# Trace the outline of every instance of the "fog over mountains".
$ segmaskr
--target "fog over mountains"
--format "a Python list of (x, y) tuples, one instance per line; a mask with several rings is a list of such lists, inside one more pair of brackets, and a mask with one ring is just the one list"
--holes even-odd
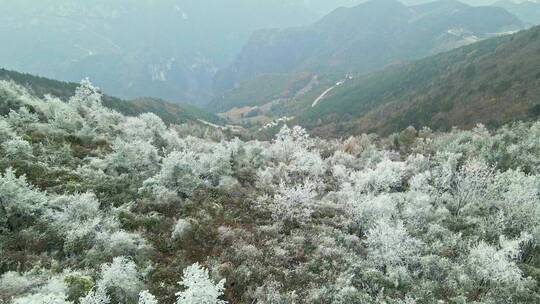
[(259, 31), (254, 34), (232, 65), (219, 73), (216, 78), (216, 87), (225, 90), (240, 86), (242, 82), (264, 74), (309, 72), (322, 73), (367, 73), (389, 65), (428, 56), (510, 31), (515, 31), (522, 28), (523, 24), (518, 18), (501, 8), (491, 7), (472, 7), (457, 1), (439, 1), (417, 6), (407, 6), (396, 0), (376, 0), (350, 8), (339, 8), (312, 25), (305, 27)]
[[(0, 67), (67, 81), (76, 81), (88, 77), (110, 94), (124, 98), (147, 96), (159, 97), (175, 102), (204, 104), (242, 78), (237, 76), (227, 72), (216, 77), (216, 72), (234, 68), (249, 49), (257, 39), (263, 39), (261, 33), (273, 34), (276, 28), (305, 27), (321, 32), (333, 30), (334, 34), (322, 44), (314, 41), (322, 37), (297, 36), (289, 30), (282, 32), (294, 39), (307, 39), (303, 46), (310, 54), (303, 65), (323, 65), (330, 58), (343, 62), (350, 59), (348, 52), (364, 52), (349, 45), (336, 52), (332, 45), (356, 30), (365, 26), (367, 21), (360, 15), (347, 24), (337, 22), (347, 10), (342, 9), (329, 14), (338, 7), (352, 7), (367, 1), (357, 0), (324, 1), (320, 0), (262, 0), (258, 1), (236, 0), (148, 0), (144, 1), (126, 0), (45, 0), (36, 2), (31, 0), (3, 0), (0, 12), (0, 34), (7, 42), (0, 50)], [(411, 13), (398, 10), (396, 14), (382, 11), (376, 16), (377, 22), (389, 30), (398, 25), (396, 18)], [(446, 37), (441, 38), (446, 45), (426, 46), (423, 52), (397, 59), (406, 59), (447, 49), (454, 46), (454, 42), (448, 42)], [(380, 58), (374, 58), (369, 54), (358, 54), (368, 60), (373, 60), (375, 68), (395, 57), (382, 53)], [(510, 24), (513, 30), (518, 24), (506, 15), (507, 20), (496, 26), (483, 29), (480, 34), (506, 28), (498, 25)], [(392, 35), (405, 39), (424, 38), (407, 36), (412, 33), (407, 29), (405, 33), (395, 32), (384, 38), (393, 40)], [(250, 59), (247, 66), (238, 69), (258, 70), (258, 62)], [(524, 19), (526, 24), (533, 24), (535, 19), (527, 8)], [(384, 48), (375, 37), (366, 37), (364, 41)], [(470, 17), (487, 22), (486, 27), (493, 22), (471, 12)], [(490, 4), (489, 1), (464, 1), (474, 5)], [(403, 2), (408, 5), (430, 2), (409, 0)], [(492, 10), (487, 13), (490, 17), (505, 15)], [(263, 53), (257, 60), (272, 59)], [(512, 9), (517, 14), (524, 9)], [(432, 24), (424, 23), (425, 28), (430, 28)], [(388, 0), (374, 0), (374, 2), (388, 2)], [(265, 53), (276, 51), (270, 47)], [(463, 35), (458, 26), (458, 35)], [(478, 34), (470, 31), (464, 34)], [(266, 64), (275, 65), (269, 60)]]
[(339, 5), (352, 5), (356, 1), (329, 1), (241, 0), (162, 0), (156, 1), (122, 0), (46, 0), (42, 1), (24, 0), (3, 0), (0, 12), (0, 34), (9, 43), (4, 45), (0, 51), (0, 66), (64, 80), (77, 81), (87, 76), (111, 94), (123, 97), (155, 96), (177, 101), (197, 102), (207, 99), (211, 86), (212, 77), (216, 70), (229, 62), (241, 48), (253, 31), (263, 28), (296, 26), (310, 23)]

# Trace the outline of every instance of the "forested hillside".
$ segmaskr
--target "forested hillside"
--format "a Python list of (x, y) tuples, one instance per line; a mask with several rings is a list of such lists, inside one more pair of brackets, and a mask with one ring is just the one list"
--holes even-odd
[(85, 81), (66, 102), (56, 98), (35, 96), (12, 82), (0, 81), (0, 104), (4, 110), (0, 119), (0, 302), (18, 304), (41, 303), (123, 304), (324, 303), (362, 304), (465, 303), (539, 303), (540, 253), (538, 242), (540, 235), (540, 122), (516, 123), (491, 131), (480, 125), (470, 131), (433, 132), (426, 127), (419, 132), (410, 128), (386, 138), (364, 135), (342, 140), (325, 140), (310, 136), (301, 127), (283, 127), (272, 141), (240, 141), (216, 132), (201, 132), (200, 127), (166, 126), (158, 116), (149, 113), (130, 118), (103, 106), (100, 91)]
[[(178, 124), (190, 121), (195, 121), (202, 119), (211, 122), (221, 122), (221, 119), (213, 114), (201, 110), (193, 106), (175, 104), (154, 98), (140, 98), (128, 101), (106, 95), (102, 95), (102, 99), (103, 105), (127, 115), (134, 116), (141, 114), (150, 112), (156, 114), (167, 124)], [(59, 81), (27, 74), (10, 71), (0, 68), (0, 80), (12, 81), (28, 89), (35, 95), (42, 97), (46, 95), (51, 95), (60, 99), (66, 101), (75, 93), (78, 84)], [(4, 108), (0, 107), (0, 113), (7, 114), (9, 110)]]
[(389, 134), (411, 125), (419, 128), (426, 126), (441, 130), (448, 130), (454, 126), (469, 128), (480, 122), (490, 126), (497, 126), (518, 119), (533, 119), (540, 116), (540, 26), (512, 35), (483, 41), (446, 53), (421, 60), (410, 64), (389, 68), (383, 71), (366, 76), (361, 76), (335, 89), (315, 107), (304, 107), (308, 109), (299, 117), (299, 122), (321, 135), (344, 136), (351, 133), (374, 132), (381, 134)]
[[(245, 81), (252, 82), (258, 77), (270, 74), (295, 74), (307, 72), (323, 74), (330, 73), (339, 73), (343, 78), (346, 73), (366, 73), (378, 70), (390, 65), (405, 62), (432, 55), (506, 32), (521, 29), (524, 25), (518, 18), (500, 7), (472, 7), (457, 1), (443, 0), (416, 6), (407, 6), (396, 0), (372, 0), (354, 7), (337, 9), (312, 25), (301, 27), (262, 30), (254, 33), (231, 65), (217, 73), (214, 82), (214, 88), (220, 93), (242, 86)], [(264, 77), (259, 81), (264, 85)], [(219, 103), (219, 94), (215, 102)], [(239, 104), (246, 100), (238, 100)]]

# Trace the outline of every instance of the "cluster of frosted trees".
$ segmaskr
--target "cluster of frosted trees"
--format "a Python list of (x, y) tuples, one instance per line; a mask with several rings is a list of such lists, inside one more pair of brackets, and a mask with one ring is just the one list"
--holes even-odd
[(272, 141), (246, 141), (231, 138), (202, 126), (167, 126), (153, 113), (130, 118), (102, 106), (100, 93), (87, 81), (67, 103), (51, 97), (37, 98), (12, 83), (0, 82), (0, 109), (8, 109), (0, 121), (0, 303), (188, 303), (192, 304), (255, 303), (534, 303), (540, 301), (540, 252), (537, 243), (540, 238), (540, 123), (517, 123), (492, 132), (481, 126), (469, 131), (454, 130), (446, 133), (409, 129), (386, 138), (364, 135), (343, 140), (325, 140), (311, 137), (301, 127), (283, 127)]

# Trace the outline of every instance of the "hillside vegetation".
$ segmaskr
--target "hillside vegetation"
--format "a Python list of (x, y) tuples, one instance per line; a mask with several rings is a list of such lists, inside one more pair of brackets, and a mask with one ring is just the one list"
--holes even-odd
[(300, 123), (314, 130), (315, 134), (341, 136), (352, 133), (373, 132), (387, 134), (407, 127), (411, 125), (417, 127), (428, 126), (435, 129), (448, 130), (454, 126), (471, 129), (478, 121), (490, 126), (497, 126), (513, 120), (534, 118), (540, 116), (540, 26), (512, 35), (490, 39), (412, 63), (391, 68), (366, 76), (361, 76), (335, 90), (316, 107), (307, 109), (299, 119)]
[(199, 129), (167, 125), (153, 113), (130, 118), (103, 106), (100, 91), (85, 81), (68, 100), (35, 96), (12, 82), (0, 81), (0, 106), (5, 110), (0, 117), (0, 303), (108, 304), (341, 303), (346, 304), (483, 303), (538, 303), (540, 299), (540, 220), (540, 122), (516, 123), (491, 132), (481, 125), (470, 131), (433, 132), (425, 127), (420, 133), (410, 128), (388, 138), (366, 135), (331, 141), (309, 136), (301, 127), (283, 128), (271, 141), (245, 141), (207, 134)]
[[(148, 112), (156, 114), (167, 124), (177, 124), (196, 121), (202, 119), (211, 122), (221, 122), (221, 119), (213, 114), (204, 111), (192, 106), (175, 104), (154, 98), (141, 98), (128, 101), (106, 95), (103, 95), (102, 101), (105, 106), (118, 111), (126, 115), (135, 116)], [(42, 97), (46, 95), (51, 95), (66, 101), (75, 93), (76, 89), (79, 85), (75, 83), (64, 82), (22, 73), (0, 69), (0, 80), (12, 81), (27, 88), (36, 95)], [(7, 114), (8, 109), (2, 108), (0, 113)]]

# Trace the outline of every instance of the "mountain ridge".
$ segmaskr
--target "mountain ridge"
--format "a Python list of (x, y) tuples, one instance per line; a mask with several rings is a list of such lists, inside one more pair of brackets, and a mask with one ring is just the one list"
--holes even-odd
[(309, 108), (298, 117), (298, 122), (314, 130), (317, 134), (339, 136), (369, 132), (388, 134), (405, 128), (411, 125), (417, 128), (427, 126), (436, 129), (447, 130), (455, 126), (462, 128), (470, 128), (479, 123), (496, 126), (519, 119), (528, 119), (540, 115), (540, 61), (540, 27), (535, 27), (515, 34), (486, 40), (408, 64), (394, 67), (358, 78), (334, 90), (314, 108)]
[[(119, 98), (104, 94), (101, 100), (105, 106), (129, 116), (135, 116), (149, 112), (156, 114), (167, 124), (178, 124), (188, 122), (195, 122), (201, 119), (217, 123), (222, 121), (219, 117), (190, 105), (182, 105), (175, 103), (171, 103), (160, 99), (152, 98), (140, 98), (129, 100), (123, 100)], [(51, 95), (66, 101), (74, 94), (79, 84), (70, 82), (65, 82), (29, 74), (12, 71), (0, 68), (0, 80), (12, 81), (22, 86), (31, 91), (39, 97), (46, 95)]]
[(536, 25), (540, 24), (540, 2), (536, 1), (537, 2), (531, 1), (516, 2), (508, 0), (501, 0), (493, 4), (494, 6), (501, 7), (505, 9), (518, 17), (525, 22), (530, 25)]
[[(345, 74), (360, 71), (365, 73), (377, 70), (396, 61), (405, 61), (417, 59), (488, 37), (502, 31), (517, 30), (523, 26), (522, 22), (502, 8), (488, 7), (473, 7), (454, 1), (439, 1), (423, 5), (407, 6), (396, 0), (369, 1), (352, 8), (339, 8), (310, 26), (259, 31), (253, 34), (233, 63), (225, 69), (219, 71), (214, 79), (215, 92), (225, 92), (241, 85), (243, 81), (265, 74), (280, 73), (311, 72), (321, 73), (332, 72)], [(390, 10), (393, 18), (383, 18), (379, 16)], [(447, 8), (449, 4), (457, 10), (449, 12)]]
[(256, 1), (236, 0), (199, 0), (195, 1), (173, 0), (145, 1), (137, 0), (2, 0), (0, 34), (7, 42), (0, 51), (0, 66), (10, 69), (67, 81), (77, 81), (88, 76), (99, 86), (112, 95), (127, 99), (145, 95), (155, 96), (166, 100), (199, 104), (207, 102), (211, 98), (212, 78), (216, 70), (223, 67), (233, 58), (254, 30), (270, 27), (286, 27), (311, 23), (329, 11), (332, 7), (356, 4), (362, 0), (335, 0), (330, 2), (322, 0), (260, 0)]

